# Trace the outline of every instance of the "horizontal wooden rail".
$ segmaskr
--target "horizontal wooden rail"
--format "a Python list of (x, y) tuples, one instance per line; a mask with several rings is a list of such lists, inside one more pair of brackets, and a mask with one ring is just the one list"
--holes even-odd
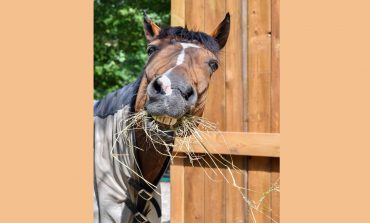
[[(216, 154), (216, 153), (223, 154), (250, 156), (279, 157), (280, 157), (280, 133), (261, 133), (239, 132), (224, 132), (218, 133), (214, 132), (208, 132), (205, 137), (205, 140), (202, 140), (205, 146), (209, 153)], [(191, 151), (195, 153), (205, 153), (204, 147), (195, 142), (191, 144)], [(173, 152), (185, 152), (185, 147), (181, 145), (181, 139), (176, 139), (175, 147)]]

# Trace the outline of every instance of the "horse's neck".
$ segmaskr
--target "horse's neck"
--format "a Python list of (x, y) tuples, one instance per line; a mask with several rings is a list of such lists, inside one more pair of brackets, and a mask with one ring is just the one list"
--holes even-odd
[(138, 129), (135, 133), (136, 137), (136, 146), (139, 147), (138, 152), (138, 159), (140, 167), (142, 173), (144, 178), (153, 184), (157, 184), (160, 178), (168, 164), (170, 157), (162, 154), (168, 154), (167, 148), (163, 145), (157, 144), (153, 145), (153, 143), (146, 139), (146, 134), (142, 129)]

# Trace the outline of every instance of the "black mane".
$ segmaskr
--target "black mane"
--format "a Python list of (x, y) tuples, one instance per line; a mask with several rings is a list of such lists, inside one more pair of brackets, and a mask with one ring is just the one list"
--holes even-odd
[(178, 39), (181, 41), (192, 42), (196, 41), (197, 43), (201, 44), (207, 48), (209, 50), (214, 53), (217, 53), (219, 50), (219, 45), (214, 38), (203, 32), (201, 32), (191, 31), (186, 28), (181, 27), (177, 26), (179, 27), (168, 27), (162, 28), (157, 38), (159, 39), (170, 38)]

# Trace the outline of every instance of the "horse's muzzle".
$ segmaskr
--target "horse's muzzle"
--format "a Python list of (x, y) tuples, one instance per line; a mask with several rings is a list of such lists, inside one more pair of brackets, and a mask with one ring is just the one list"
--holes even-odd
[(160, 77), (156, 78), (149, 83), (147, 90), (147, 94), (149, 99), (146, 104), (145, 108), (150, 115), (155, 116), (167, 116), (175, 118), (180, 118), (191, 111), (197, 101), (197, 93), (195, 89), (192, 85), (188, 83), (179, 75), (172, 74), (167, 75), (163, 75)]

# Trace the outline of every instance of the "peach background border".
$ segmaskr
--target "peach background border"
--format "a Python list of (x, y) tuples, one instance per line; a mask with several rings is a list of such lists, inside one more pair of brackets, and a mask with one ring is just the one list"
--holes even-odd
[(340, 222), (370, 222), (370, 164), (370, 133), (369, 129), (370, 119), (370, 22), (370, 1), (295, 1), (291, 0), (281, 2), (281, 131), (282, 136), (281, 167), (281, 222), (287, 223)]
[(0, 94), (1, 100), (0, 118), (1, 134), (0, 146), (1, 150), (0, 159), (0, 222), (75, 223), (92, 222), (93, 192), (92, 179), (93, 115), (92, 111), (93, 99), (93, 1), (0, 1)]
[[(93, 49), (93, 1), (37, 1), (29, 2), (9, 1), (0, 3), (0, 100), (1, 104), (0, 115), (0, 150), (0, 186), (1, 222), (92, 222), (92, 127)], [(368, 1), (290, 1), (281, 2), (281, 117), (282, 151), (281, 173), (282, 195), (281, 222), (369, 222), (370, 174), (369, 162), (370, 86), (370, 36), (369, 25), (370, 17)]]

